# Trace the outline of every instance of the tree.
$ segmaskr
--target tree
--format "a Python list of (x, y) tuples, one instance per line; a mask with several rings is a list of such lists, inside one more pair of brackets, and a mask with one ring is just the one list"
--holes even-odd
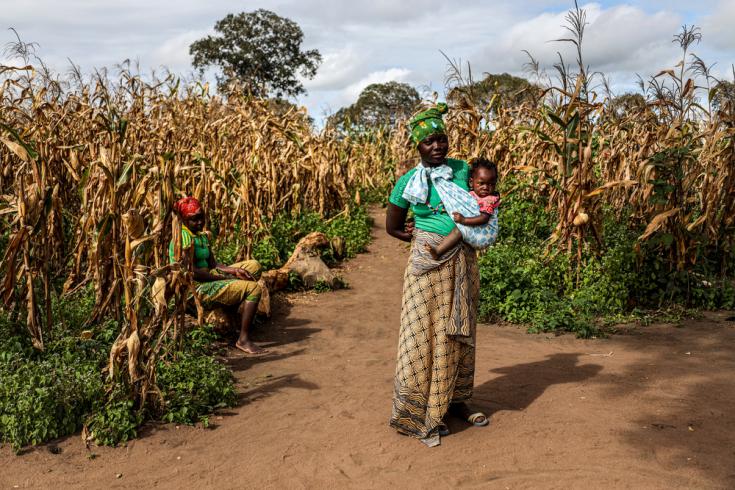
[(607, 103), (607, 114), (611, 115), (618, 119), (628, 116), (645, 109), (647, 104), (644, 95), (637, 93), (624, 93), (624, 94), (614, 97)]
[(735, 113), (735, 82), (731, 82), (724, 80), (717, 82), (714, 88), (712, 102), (712, 106), (717, 111), (726, 112)]
[(203, 72), (205, 68), (215, 65), (220, 67), (224, 73), (216, 76), (221, 89), (234, 79), (241, 81), (254, 95), (264, 97), (272, 95), (277, 97), (294, 96), (305, 92), (303, 85), (297, 78), (297, 73), (308, 79), (313, 78), (321, 61), (321, 54), (316, 50), (301, 51), (303, 32), (295, 22), (264, 9), (259, 9), (253, 12), (228, 15), (216, 23), (214, 28), (217, 34), (200, 39), (190, 45), (190, 53), (193, 57), (193, 66)]
[(329, 122), (339, 129), (344, 130), (349, 126), (365, 129), (380, 126), (395, 126), (398, 121), (409, 118), (420, 101), (420, 97), (416, 89), (405, 83), (392, 81), (386, 83), (372, 84), (366, 87), (361, 93), (355, 103), (347, 107), (342, 108), (329, 118)]
[(286, 99), (275, 97), (267, 99), (269, 109), (275, 114), (280, 117), (285, 117), (289, 112), (292, 118), (300, 119), (308, 126), (313, 126), (315, 120), (305, 112), (300, 111), (299, 106)]
[(525, 103), (535, 105), (542, 92), (541, 88), (525, 79), (511, 75), (507, 73), (501, 74), (487, 74), (483, 80), (462, 86), (454, 88), (449, 92), (447, 99), (453, 103), (459, 103), (461, 99), (477, 107), (486, 108), (495, 95), (501, 107), (510, 108), (517, 107)]

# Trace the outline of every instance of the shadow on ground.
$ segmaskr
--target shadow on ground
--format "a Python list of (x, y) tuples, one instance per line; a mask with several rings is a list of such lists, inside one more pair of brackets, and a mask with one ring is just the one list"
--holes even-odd
[[(602, 366), (595, 364), (579, 364), (579, 357), (583, 354), (575, 353), (560, 353), (547, 356), (543, 361), (519, 364), (493, 369), (489, 372), (501, 374), (500, 376), (475, 387), (471, 407), (485, 413), (491, 418), (494, 413), (502, 410), (523, 411), (547, 390), (552, 385), (568, 383), (575, 383), (586, 380), (595, 376), (602, 370)], [(460, 432), (471, 427), (462, 421), (457, 420), (449, 423), (453, 432)]]
[(735, 488), (735, 449), (732, 443), (735, 432), (735, 390), (732, 385), (735, 371), (735, 324), (727, 320), (728, 313), (718, 313), (708, 313), (704, 319), (686, 322), (683, 328), (674, 330), (670, 327), (650, 327), (639, 329), (635, 336), (617, 336), (614, 340), (622, 351), (632, 351), (638, 354), (638, 361), (627, 365), (620, 371), (600, 376), (595, 382), (603, 384), (604, 393), (611, 398), (642, 399), (638, 405), (646, 408), (636, 415), (635, 423), (621, 436), (645, 459), (649, 459), (671, 469), (692, 467), (724, 488)]
[(273, 295), (273, 312), (270, 319), (257, 318), (251, 330), (251, 336), (253, 340), (267, 350), (272, 350), (268, 354), (259, 356), (249, 355), (233, 347), (239, 332), (232, 331), (227, 333), (229, 348), (225, 361), (233, 371), (243, 371), (255, 364), (280, 360), (299, 355), (303, 353), (305, 349), (298, 349), (294, 351), (283, 353), (274, 353), (272, 349), (296, 343), (301, 343), (321, 331), (322, 329), (310, 326), (311, 320), (289, 317), (292, 307), (286, 298), (280, 295)]
[(249, 381), (244, 390), (239, 395), (239, 400), (240, 404), (251, 403), (274, 395), (286, 388), (293, 388), (307, 390), (315, 390), (319, 388), (317, 384), (301, 379), (298, 374), (289, 374), (280, 376), (263, 376)]

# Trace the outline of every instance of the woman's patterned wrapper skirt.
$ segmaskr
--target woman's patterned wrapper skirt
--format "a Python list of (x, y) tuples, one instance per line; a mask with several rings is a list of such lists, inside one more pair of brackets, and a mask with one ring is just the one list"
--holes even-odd
[[(400, 432), (422, 439), (429, 446), (440, 444), (438, 430), (451, 402), (467, 401), (472, 395), (474, 381), (476, 308), (479, 291), (479, 278), (475, 252), (468, 247), (461, 245), (431, 269), (415, 267), (419, 263), (430, 261), (423, 249), (425, 242), (438, 243), (443, 236), (419, 231), (413, 244), (411, 258), (405, 274), (397, 363), (394, 385), (393, 407), (390, 425)], [(459, 294), (464, 298), (455, 298)]]

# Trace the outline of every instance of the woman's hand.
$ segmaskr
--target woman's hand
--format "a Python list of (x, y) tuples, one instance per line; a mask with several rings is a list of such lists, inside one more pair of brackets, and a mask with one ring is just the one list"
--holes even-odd
[(255, 278), (246, 270), (230, 266), (218, 265), (217, 269), (223, 272), (230, 274), (234, 276), (238, 279), (250, 281), (255, 281)]
[(233, 275), (234, 275), (239, 279), (249, 281), (255, 281), (255, 279), (248, 271), (241, 269), (233, 268)]
[(228, 277), (217, 274), (213, 274), (209, 269), (205, 268), (193, 268), (193, 277), (195, 281), (200, 282), (211, 282), (215, 281), (226, 280), (230, 278)]

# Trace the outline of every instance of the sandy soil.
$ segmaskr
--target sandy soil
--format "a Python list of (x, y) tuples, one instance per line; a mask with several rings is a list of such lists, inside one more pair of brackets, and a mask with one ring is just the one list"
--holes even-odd
[(7, 447), (0, 450), (0, 488), (383, 488), (458, 487), (481, 488), (735, 488), (735, 389), (732, 372), (735, 367), (735, 323), (725, 321), (726, 313), (712, 313), (681, 328), (670, 326), (641, 327), (607, 339), (581, 340), (568, 336), (527, 335), (517, 327), (489, 325), (479, 326), (475, 404), (491, 415), (490, 427), (473, 428), (450, 419), (451, 436), (443, 438), (441, 447), (427, 448), (414, 439), (400, 436), (388, 427), (403, 272), (408, 249), (376, 228), (370, 251), (347, 264), (343, 273), (351, 289), (330, 293), (293, 296), (284, 301), (272, 320), (256, 336), (274, 353), (265, 358), (249, 358), (232, 351), (228, 360), (237, 378), (241, 397), (239, 407), (213, 417), (214, 428), (161, 425), (145, 427), (139, 439), (121, 448), (92, 448), (92, 459), (77, 435), (15, 456)]

